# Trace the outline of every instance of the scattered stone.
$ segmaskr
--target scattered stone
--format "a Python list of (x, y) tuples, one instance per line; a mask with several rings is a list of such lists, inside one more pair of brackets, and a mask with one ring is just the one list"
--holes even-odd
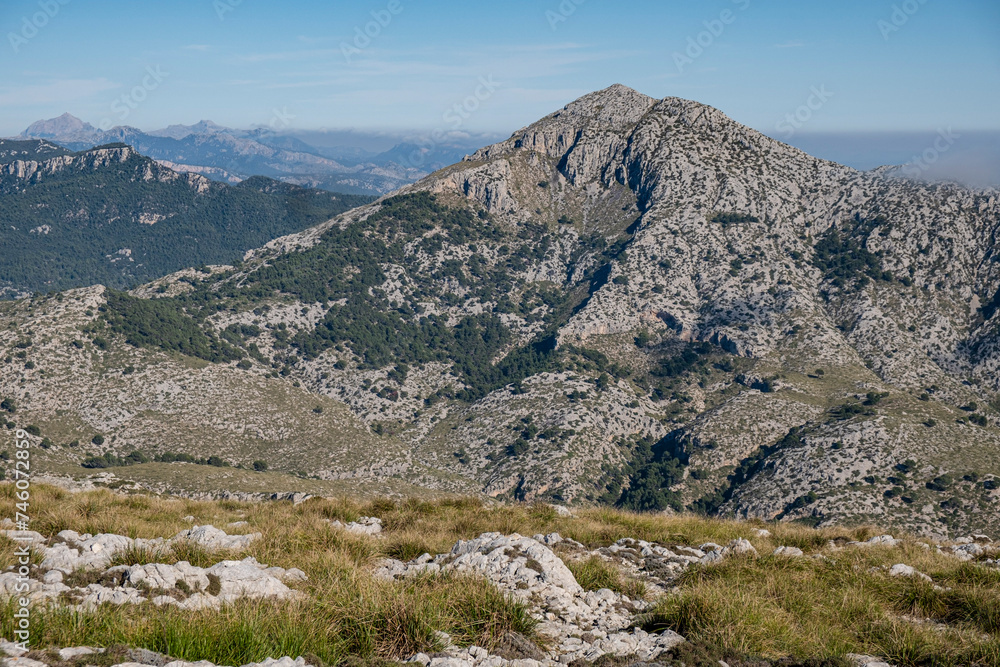
[(804, 554), (802, 550), (796, 547), (784, 546), (779, 546), (773, 553), (774, 556), (792, 557), (802, 557)]
[(3, 661), (7, 667), (48, 667), (47, 663), (25, 657), (14, 657), (12, 658), (7, 658)]
[(170, 541), (178, 541), (185, 540), (211, 550), (239, 550), (247, 548), (251, 543), (262, 537), (262, 533), (255, 533), (244, 535), (229, 535), (223, 531), (210, 525), (204, 526), (195, 526), (186, 531), (182, 531), (173, 537)]
[(887, 546), (892, 547), (897, 545), (897, 541), (890, 535), (883, 535), (870, 538), (870, 539), (864, 542), (849, 542), (848, 545), (858, 547)]
[(10, 657), (19, 657), (28, 652), (15, 643), (0, 638), (0, 653)]
[(549, 506), (551, 506), (555, 511), (558, 516), (563, 517), (571, 518), (576, 517), (566, 506), (555, 504)]
[(49, 547), (42, 547), (43, 559), (40, 567), (45, 570), (57, 570), (67, 575), (80, 569), (91, 570), (107, 568), (116, 553), (132, 548), (148, 549), (153, 553), (170, 548), (173, 544), (184, 541), (191, 542), (211, 551), (224, 550), (242, 550), (261, 537), (261, 533), (242, 535), (231, 535), (210, 525), (193, 527), (178, 533), (171, 538), (136, 539), (114, 534), (83, 535), (71, 530), (65, 530), (58, 533)]
[(286, 493), (274, 493), (269, 496), (270, 500), (275, 501), (291, 501), (295, 506), (314, 497), (310, 494), (299, 492), (288, 492)]
[(897, 577), (910, 577), (922, 579), (929, 582), (932, 581), (931, 577), (918, 571), (911, 566), (903, 564), (896, 564), (891, 567), (889, 571), (890, 576)]
[(757, 551), (753, 545), (747, 540), (743, 538), (739, 538), (731, 541), (728, 545), (729, 552), (739, 555), (748, 554), (757, 555)]
[(494, 654), (508, 660), (529, 659), (540, 661), (545, 660), (545, 655), (538, 646), (521, 634), (512, 632), (504, 635), (499, 641), (497, 645), (494, 649)]
[(698, 561), (703, 565), (711, 565), (721, 563), (725, 557), (721, 550), (712, 550)]
[(894, 667), (894, 666), (881, 660), (881, 659), (870, 656), (854, 654), (847, 654), (846, 658), (858, 667)]
[(99, 649), (88, 647), (73, 647), (69, 648), (59, 649), (58, 654), (61, 660), (65, 661), (69, 661), (78, 656), (95, 654), (100, 652)]
[(381, 534), (382, 530), (382, 522), (380, 518), (370, 517), (362, 517), (357, 521), (351, 522), (346, 525), (339, 521), (335, 520), (330, 523), (336, 528), (345, 530), (349, 532), (373, 536)]

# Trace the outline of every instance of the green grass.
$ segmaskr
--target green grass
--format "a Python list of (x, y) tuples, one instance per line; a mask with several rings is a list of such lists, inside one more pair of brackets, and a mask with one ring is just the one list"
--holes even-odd
[[(687, 665), (703, 654), (738, 662), (748, 655), (774, 660), (792, 656), (801, 664), (832, 665), (847, 652), (878, 655), (899, 666), (1000, 666), (1000, 572), (924, 549), (903, 534), (901, 547), (831, 550), (828, 541), (862, 540), (883, 532), (871, 527), (813, 529), (799, 525), (725, 521), (688, 515), (642, 515), (606, 509), (578, 509), (576, 518), (560, 517), (549, 505), (483, 505), (479, 499), (405, 500), (313, 499), (303, 503), (208, 502), (115, 494), (105, 490), (72, 493), (39, 484), (32, 489), (32, 528), (48, 536), (67, 528), (83, 532), (113, 532), (142, 538), (169, 537), (191, 525), (186, 516), (221, 527), (233, 521), (247, 521), (244, 529), (264, 536), (239, 553), (210, 553), (184, 542), (162, 550), (130, 549), (115, 555), (116, 564), (187, 561), (205, 567), (225, 558), (253, 557), (265, 564), (305, 570), (309, 580), (295, 585), (303, 597), (288, 601), (245, 601), (220, 609), (186, 613), (170, 607), (105, 606), (87, 613), (55, 608), (34, 610), (32, 626), (36, 648), (88, 645), (142, 647), (186, 660), (234, 665), (287, 655), (308, 657), (313, 664), (334, 665), (355, 658), (368, 661), (397, 659), (436, 649), (434, 631), (447, 631), (458, 645), (492, 646), (510, 631), (533, 637), (535, 623), (526, 608), (483, 580), (448, 574), (387, 583), (371, 576), (379, 557), (405, 558), (447, 552), (456, 541), (488, 532), (532, 534), (556, 532), (595, 548), (629, 537), (671, 546), (749, 538), (762, 555), (781, 545), (796, 545), (808, 553), (805, 558), (733, 557), (714, 567), (693, 567), (675, 582), (678, 590), (635, 621), (650, 630), (672, 628), (691, 640)], [(646, 592), (613, 562), (594, 557), (574, 561), (565, 556), (580, 585), (589, 591), (607, 587), (635, 598)], [(378, 539), (331, 528), (330, 520), (351, 521), (363, 516), (382, 517), (384, 532)], [(889, 578), (887, 568), (902, 561), (929, 575), (942, 590), (918, 580)], [(11, 636), (12, 616), (0, 610), (0, 636)], [(0, 506), (13, 506), (13, 486), (1, 484)], [(13, 564), (12, 549), (0, 549), (0, 569)], [(759, 538), (755, 529), (766, 525), (773, 535)]]
[[(441, 648), (433, 633), (440, 629), (450, 634), (457, 643), (491, 646), (509, 631), (532, 635), (535, 623), (522, 604), (515, 602), (485, 581), (448, 576), (417, 579), (399, 584), (374, 581), (348, 569), (331, 568), (315, 585), (308, 600), (293, 602), (245, 602), (214, 611), (188, 612), (169, 607), (105, 605), (92, 612), (77, 612), (64, 608), (35, 610), (32, 616), (32, 632), (35, 645), (54, 646), (86, 645), (107, 646), (119, 644), (150, 649), (187, 661), (210, 660), (218, 664), (243, 664), (286, 655), (315, 657), (321, 664), (337, 664), (352, 656), (365, 659), (405, 657), (419, 651), (432, 652)], [(0, 620), (0, 633), (9, 636), (13, 629), (11, 607)]]
[(734, 654), (776, 657), (820, 658), (853, 652), (881, 656), (902, 667), (934, 664), (943, 666), (1000, 665), (1000, 635), (997, 630), (1000, 613), (1000, 574), (976, 566), (952, 564), (935, 572), (937, 579), (949, 588), (937, 590), (929, 583), (918, 579), (891, 578), (880, 568), (896, 562), (921, 563), (930, 574), (933, 559), (912, 546), (901, 550), (878, 549), (842, 551), (826, 559), (732, 558), (715, 567), (690, 569), (679, 580), (681, 595), (664, 599), (640, 620), (648, 631), (669, 628), (692, 640), (714, 645)]

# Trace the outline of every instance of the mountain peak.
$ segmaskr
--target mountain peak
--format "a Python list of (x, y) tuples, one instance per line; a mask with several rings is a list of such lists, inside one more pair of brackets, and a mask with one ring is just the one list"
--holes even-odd
[(35, 138), (53, 138), (63, 136), (97, 132), (94, 127), (67, 112), (56, 118), (38, 121), (31, 124), (20, 136)]
[(202, 120), (192, 125), (174, 124), (162, 129), (153, 131), (148, 133), (148, 135), (181, 140), (188, 136), (195, 134), (217, 134), (231, 131), (229, 129), (210, 120)]

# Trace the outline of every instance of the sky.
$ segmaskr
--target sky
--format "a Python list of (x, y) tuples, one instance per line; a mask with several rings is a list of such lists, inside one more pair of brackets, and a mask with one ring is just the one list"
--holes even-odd
[(934, 133), (943, 128), (1000, 131), (1000, 4), (995, 0), (851, 0), (820, 2), (765, 0), (644, 1), (568, 0), (473, 2), (453, 0), (169, 0), (3, 0), (0, 15), (0, 135), (17, 135), (31, 122), (69, 112), (95, 125), (132, 125), (146, 130), (209, 119), (230, 127), (270, 126), (276, 129), (442, 130), (507, 135), (586, 93), (620, 82), (655, 97), (677, 96), (711, 104), (737, 120), (785, 141), (803, 133), (888, 132)]

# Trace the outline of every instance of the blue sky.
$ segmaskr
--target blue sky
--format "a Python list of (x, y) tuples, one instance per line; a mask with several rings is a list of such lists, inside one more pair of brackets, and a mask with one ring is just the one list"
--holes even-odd
[[(1000, 4), (993, 0), (848, 0), (821, 2), (742, 0), (608, 2), (604, 0), (461, 2), (457, 0), (394, 0), (354, 1), (178, 0), (151, 2), (116, 0), (5, 0), (0, 8), (0, 135), (15, 135), (31, 122), (68, 111), (96, 125), (103, 121), (149, 129), (207, 119), (238, 128), (270, 124), (281, 128), (446, 129), (507, 134), (585, 93), (619, 81), (655, 97), (678, 96), (713, 104), (737, 120), (780, 138), (779, 123), (798, 112), (797, 132), (886, 131), (933, 131), (941, 127), (1000, 130)], [(374, 11), (385, 25), (369, 24), (370, 44), (354, 39), (373, 19)], [(456, 114), (453, 107), (479, 92), (472, 111)]]

